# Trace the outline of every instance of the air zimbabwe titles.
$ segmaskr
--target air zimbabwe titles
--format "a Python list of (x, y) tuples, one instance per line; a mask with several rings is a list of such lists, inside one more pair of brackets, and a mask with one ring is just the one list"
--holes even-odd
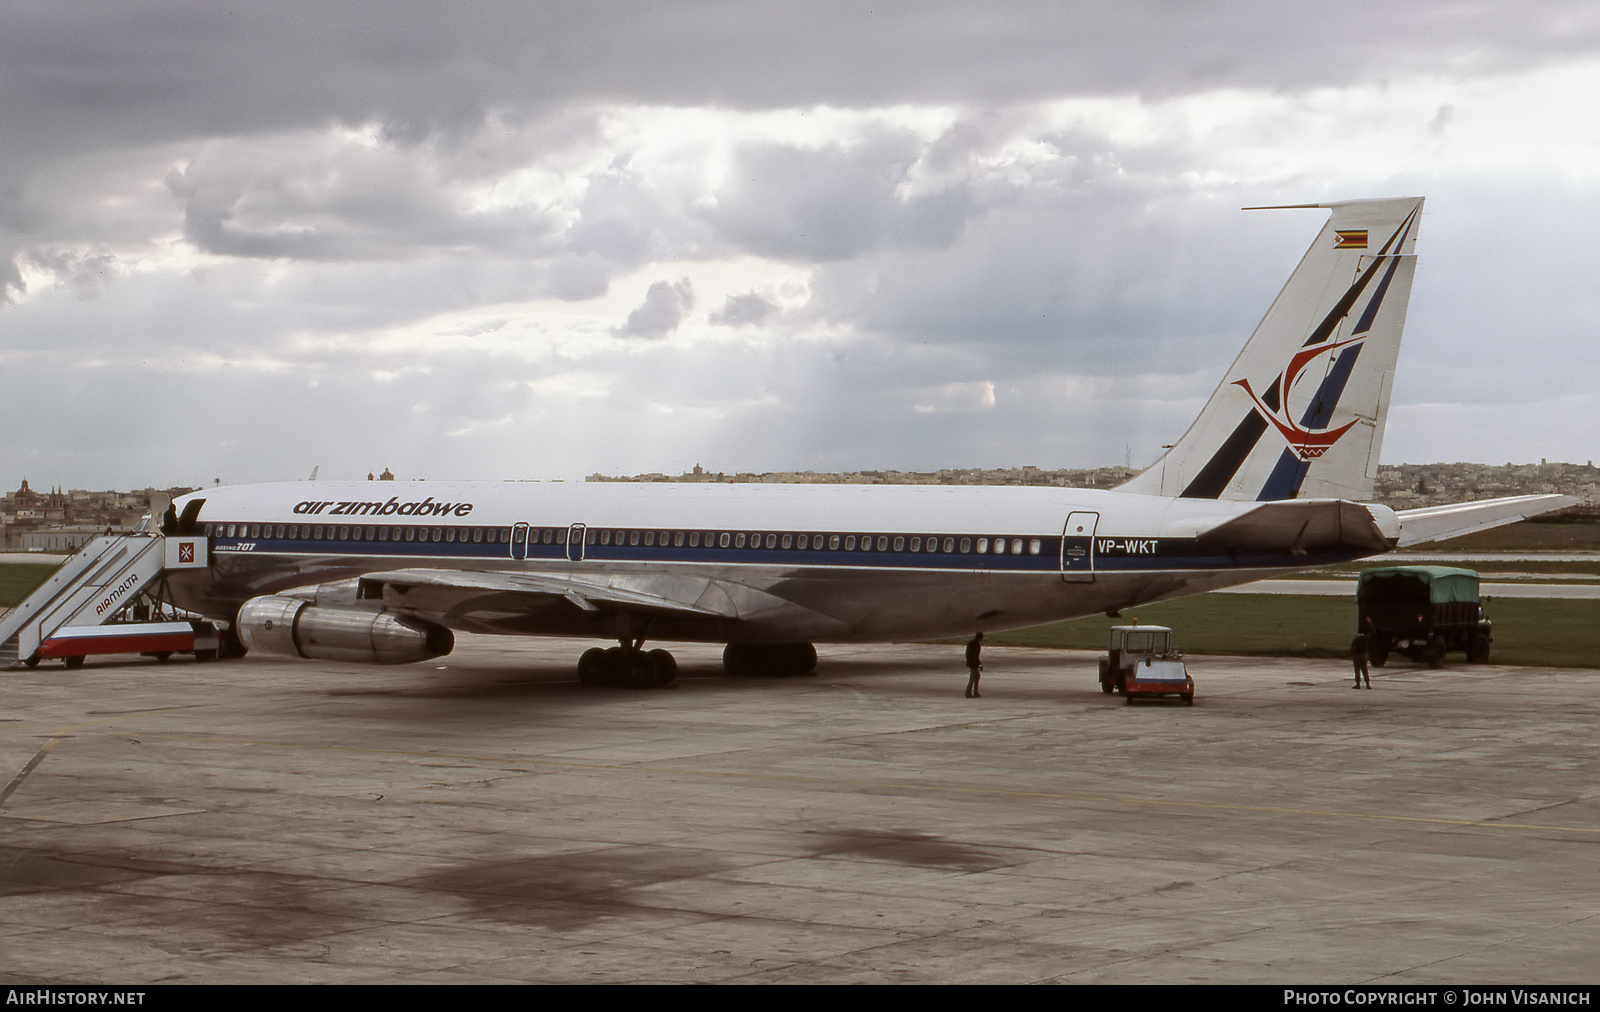
[(474, 503), (449, 503), (435, 502), (431, 496), (421, 501), (399, 502), (397, 497), (392, 497), (386, 502), (360, 502), (306, 501), (295, 504), (293, 511), (296, 515), (309, 514), (332, 516), (448, 516), (465, 517), (474, 509)]

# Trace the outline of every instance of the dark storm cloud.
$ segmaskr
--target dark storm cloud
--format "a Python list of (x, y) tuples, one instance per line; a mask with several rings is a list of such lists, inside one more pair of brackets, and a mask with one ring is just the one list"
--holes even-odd
[[(1413, 191), (1430, 195), (1407, 360), (1396, 386), (1397, 415), (1428, 399), (1452, 410), (1488, 389), (1514, 409), (1468, 430), (1490, 456), (1515, 455), (1542, 396), (1582, 397), (1596, 315), (1583, 272), (1596, 223), (1585, 64), (1597, 50), (1598, 13), (1580, 5), (1181, 3), (389, 3), (30, 3), (11, 3), (0, 39), (0, 295), (13, 295), (0, 348), (0, 408), (16, 457), (84, 462), (126, 484), (222, 475), (241, 479), (396, 468), (468, 476), (689, 468), (704, 449), (717, 469), (1140, 461), (1179, 434), (1321, 223), (1316, 211), (1238, 213), (1238, 206)], [(1552, 62), (1560, 72), (1485, 113), (1505, 73)], [(140, 428), (103, 413), (132, 383), (149, 408)], [(1507, 170), (1496, 160), (1526, 141), (1533, 152)], [(1531, 201), (1553, 208), (1538, 222), (1516, 217)]]
[(1396, 5), (1372, 0), (1335, 5), (1285, 5), (1267, 0), (1203, 3), (1125, 0), (1099, 4), (924, 2), (695, 3), (599, 2), (572, 4), (502, 0), (448, 5), (416, 0), (367, 5), (290, 0), (239, 7), (157, 0), (71, 4), (33, 0), (8, 5), (6, 32), (0, 35), (0, 78), (8, 98), (0, 124), (36, 154), (110, 143), (293, 128), (328, 121), (382, 121), (397, 138), (419, 138), (477, 120), (487, 108), (599, 100), (765, 107), (829, 103), (853, 105), (906, 101), (1005, 103), (1063, 94), (1166, 93), (1200, 87), (1341, 83), (1445, 69), (1515, 67), (1534, 59), (1592, 48), (1599, 34), (1594, 10), (1568, 3)]
[(943, 245), (957, 235), (973, 202), (962, 187), (902, 199), (898, 192), (910, 182), (908, 174), (921, 157), (926, 143), (907, 133), (875, 132), (851, 145), (813, 149), (777, 144), (750, 145), (739, 151), (714, 210), (706, 215), (722, 234), (746, 250), (765, 256), (820, 261), (847, 260), (881, 243)]
[(652, 338), (661, 337), (675, 329), (684, 317), (694, 307), (695, 299), (692, 285), (686, 277), (676, 282), (661, 281), (651, 285), (642, 304), (630, 313), (624, 326), (617, 330), (618, 336)]
[(710, 323), (732, 326), (743, 326), (761, 323), (779, 309), (754, 291), (728, 296), (722, 309), (711, 314)]

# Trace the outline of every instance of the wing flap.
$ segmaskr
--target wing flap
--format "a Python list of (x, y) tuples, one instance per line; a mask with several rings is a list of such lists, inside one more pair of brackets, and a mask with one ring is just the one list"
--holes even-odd
[(738, 618), (738, 614), (725, 594), (720, 599), (728, 604), (719, 607), (718, 597), (707, 593), (712, 580), (664, 574), (617, 575), (605, 580), (544, 574), (431, 569), (400, 570), (367, 574), (361, 578), (358, 596), (363, 599), (384, 599), (386, 587), (403, 592), (417, 587), (460, 592), (464, 595), (513, 594), (564, 600), (585, 612), (624, 610), (715, 618)]

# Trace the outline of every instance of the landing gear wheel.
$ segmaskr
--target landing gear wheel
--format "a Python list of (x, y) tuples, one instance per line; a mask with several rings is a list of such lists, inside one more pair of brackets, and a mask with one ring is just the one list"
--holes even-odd
[(578, 664), (578, 676), (581, 684), (592, 687), (604, 686), (637, 689), (664, 688), (674, 683), (677, 670), (675, 658), (666, 650), (643, 651), (613, 647), (608, 649), (592, 648), (581, 655)]
[(67, 669), (75, 669), (81, 667), (84, 663), (84, 657), (80, 655), (64, 657), (64, 662)]
[(651, 658), (643, 652), (630, 650), (621, 655), (617, 668), (617, 683), (626, 688), (643, 689), (654, 687), (656, 680), (656, 667)]
[(651, 662), (655, 672), (655, 680), (652, 687), (661, 688), (666, 688), (676, 683), (677, 667), (674, 656), (666, 650), (657, 649), (649, 652), (646, 656)]
[(593, 687), (606, 684), (605, 677), (607, 666), (607, 651), (602, 648), (592, 648), (581, 654), (577, 667), (578, 679), (582, 685)]
[(751, 676), (786, 677), (814, 673), (817, 663), (815, 647), (809, 643), (775, 644), (731, 643), (724, 649), (723, 662), (725, 670), (734, 677)]
[(217, 650), (195, 650), (194, 657), (197, 662), (210, 662), (217, 660)]

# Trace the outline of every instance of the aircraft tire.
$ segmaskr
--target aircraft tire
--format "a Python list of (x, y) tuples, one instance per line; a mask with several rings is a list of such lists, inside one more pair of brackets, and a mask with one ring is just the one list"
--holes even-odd
[(656, 687), (657, 669), (652, 657), (641, 651), (630, 651), (622, 652), (615, 662), (615, 684), (632, 689), (644, 689)]
[(84, 663), (84, 657), (80, 655), (70, 656), (64, 658), (65, 666), (69, 669), (75, 669), (81, 667)]
[(809, 643), (770, 644), (731, 643), (724, 649), (723, 662), (726, 671), (735, 677), (758, 676), (787, 677), (814, 673), (817, 663), (815, 646)]
[(580, 684), (592, 687), (606, 684), (607, 653), (605, 649), (596, 647), (585, 651), (579, 658), (577, 671)]
[(665, 688), (675, 684), (677, 672), (676, 658), (669, 652), (660, 648), (647, 652), (646, 656), (653, 666), (655, 675), (652, 687), (659, 688)]

